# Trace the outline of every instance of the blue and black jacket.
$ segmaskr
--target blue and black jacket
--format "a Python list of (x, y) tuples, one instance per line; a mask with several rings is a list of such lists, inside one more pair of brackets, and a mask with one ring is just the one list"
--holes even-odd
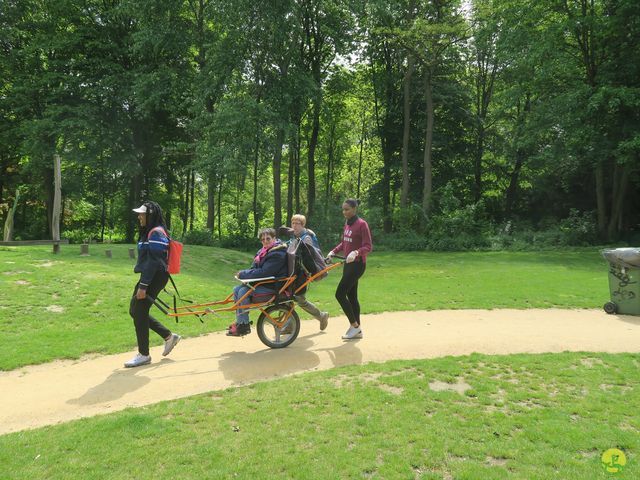
[[(286, 244), (280, 243), (272, 247), (262, 259), (259, 264), (254, 261), (251, 268), (240, 271), (238, 275), (239, 279), (248, 279), (270, 277), (280, 278), (288, 276), (288, 266), (287, 261)], [(281, 287), (281, 282), (277, 282), (273, 284), (265, 284), (264, 287), (278, 289)]]
[(141, 238), (138, 244), (138, 257), (137, 262), (134, 268), (134, 272), (141, 274), (139, 283), (139, 287), (143, 289), (147, 288), (157, 272), (166, 272), (168, 267), (167, 265), (169, 246), (169, 238), (165, 230), (159, 228), (154, 230), (145, 238)]

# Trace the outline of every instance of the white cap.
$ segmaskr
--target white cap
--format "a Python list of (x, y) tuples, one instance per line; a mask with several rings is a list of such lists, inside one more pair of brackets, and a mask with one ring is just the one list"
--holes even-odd
[(135, 209), (131, 209), (134, 211), (132, 212), (141, 213), (147, 213), (147, 206), (143, 204), (139, 207)]

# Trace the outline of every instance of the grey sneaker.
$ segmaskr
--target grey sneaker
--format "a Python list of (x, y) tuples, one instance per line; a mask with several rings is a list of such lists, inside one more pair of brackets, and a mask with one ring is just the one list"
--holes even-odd
[(323, 331), (327, 328), (328, 324), (329, 313), (327, 312), (321, 312), (321, 317), (319, 321), (320, 323), (320, 330)]
[(177, 334), (173, 333), (169, 339), (165, 341), (165, 343), (164, 350), (162, 354), (163, 356), (167, 356), (178, 343), (182, 337)]
[(131, 368), (140, 366), (148, 364), (151, 362), (151, 356), (138, 353), (137, 355), (123, 365), (127, 368)]
[(349, 328), (346, 333), (341, 338), (347, 340), (351, 339), (362, 338), (363, 336), (360, 327), (349, 327)]

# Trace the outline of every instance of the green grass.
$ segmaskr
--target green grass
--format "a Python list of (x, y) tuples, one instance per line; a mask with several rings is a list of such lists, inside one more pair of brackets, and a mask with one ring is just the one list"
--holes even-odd
[[(629, 354), (568, 353), (533, 355), (447, 357), (431, 360), (390, 362), (315, 372), (223, 391), (0, 437), (0, 461), (3, 479), (137, 479), (141, 478), (218, 479), (293, 478), (308, 479), (348, 478), (421, 479), (591, 479), (608, 478), (631, 479), (640, 477), (640, 383), (637, 373), (640, 356)], [(609, 448), (621, 448), (627, 456), (626, 470), (616, 476), (604, 473), (599, 457)], [(432, 382), (467, 383), (470, 388), (463, 393), (431, 389)]]
[[(90, 245), (90, 256), (80, 257), (78, 245), (62, 246), (60, 255), (53, 255), (50, 247), (0, 247), (0, 328), (11, 349), (0, 349), (0, 371), (62, 358), (74, 359), (92, 353), (105, 354), (135, 349), (135, 338), (128, 310), (129, 299), (138, 276), (132, 272), (134, 261), (128, 258), (127, 245)], [(555, 252), (528, 252), (408, 253), (378, 252), (370, 256), (359, 290), (363, 313), (404, 310), (480, 308), (599, 308), (609, 297), (606, 264), (595, 249)], [(199, 301), (223, 299), (234, 287), (233, 273), (250, 265), (252, 254), (208, 247), (186, 246), (183, 255), (183, 272), (175, 278), (184, 297)], [(184, 336), (193, 336), (222, 329), (233, 321), (233, 314), (227, 313), (219, 316), (206, 316), (203, 325), (193, 317), (185, 319), (178, 325), (167, 317), (163, 321)], [(326, 279), (313, 285), (307, 296), (321, 308), (336, 316), (342, 313), (333, 296), (340, 274), (339, 268)], [(113, 258), (107, 259), (103, 251), (113, 249)], [(152, 343), (159, 344), (161, 340), (152, 334)]]
[[(216, 479), (301, 478), (469, 479), (561, 479), (639, 478), (640, 384), (638, 376), (639, 354), (566, 353), (560, 354), (495, 356), (480, 355), (357, 366), (304, 374), (39, 429), (0, 436), (0, 479), (134, 479), (143, 478)], [(0, 323), (8, 348), (0, 349), (0, 370), (60, 358), (75, 358), (88, 353), (111, 353), (134, 349), (135, 336), (128, 314), (128, 302), (136, 279), (124, 245), (112, 246), (113, 259), (104, 257), (105, 246), (92, 245), (90, 257), (80, 257), (78, 246), (63, 246), (60, 256), (52, 256), (49, 247), (0, 248)], [(605, 261), (593, 249), (553, 252), (425, 253), (378, 253), (371, 256), (359, 291), (364, 313), (400, 310), (456, 308), (599, 308), (609, 296)], [(176, 278), (185, 297), (201, 300), (221, 299), (232, 290), (234, 272), (248, 265), (252, 255), (214, 248), (186, 247), (183, 273)], [(341, 313), (332, 295), (340, 276), (338, 271), (313, 287), (308, 297), (335, 315)], [(175, 328), (188, 337), (224, 328), (234, 318), (229, 314), (221, 317), (207, 316), (203, 325), (191, 318)], [(604, 472), (599, 457), (610, 447), (624, 450), (628, 463), (623, 473), (613, 476)], [(466, 392), (436, 391), (433, 382), (448, 386), (468, 384)]]

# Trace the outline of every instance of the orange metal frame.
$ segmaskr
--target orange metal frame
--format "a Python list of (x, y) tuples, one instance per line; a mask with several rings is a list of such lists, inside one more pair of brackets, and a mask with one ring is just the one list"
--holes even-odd
[[(284, 293), (293, 283), (297, 277), (295, 274), (289, 277), (277, 278), (266, 280), (262, 280), (253, 284), (245, 282), (249, 289), (244, 295), (234, 302), (232, 293), (222, 300), (180, 307), (175, 307), (166, 314), (171, 317), (177, 317), (197, 315), (205, 315), (211, 313), (215, 314), (220, 312), (233, 311), (240, 309), (246, 310), (257, 309), (269, 317), (273, 324), (281, 328), (284, 325), (295, 308), (295, 303), (292, 299), (285, 301), (277, 301), (278, 296)], [(241, 302), (253, 293), (258, 286), (270, 284), (277, 282), (284, 282), (283, 286), (276, 293), (272, 295), (265, 301), (241, 305)], [(290, 308), (287, 314), (283, 320), (277, 321), (266, 312), (266, 308), (276, 304), (284, 304), (290, 302)], [(317, 278), (321, 276), (325, 273), (341, 265), (344, 262), (339, 262), (330, 265), (310, 277), (293, 292), (294, 295), (301, 291)], [(233, 304), (232, 305), (219, 308), (212, 308), (210, 307)]]

